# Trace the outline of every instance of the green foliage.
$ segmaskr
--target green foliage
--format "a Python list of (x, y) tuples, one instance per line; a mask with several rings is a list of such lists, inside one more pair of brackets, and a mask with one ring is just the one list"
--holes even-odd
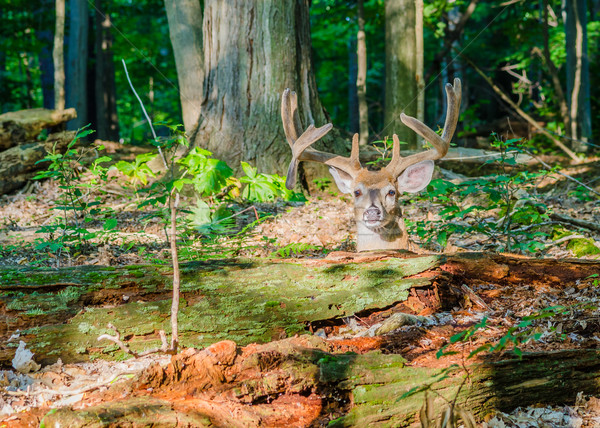
[(210, 196), (219, 192), (226, 186), (228, 178), (232, 176), (233, 171), (224, 161), (212, 158), (212, 153), (198, 147), (194, 147), (186, 157), (178, 162), (184, 167), (186, 174), (193, 177), (185, 180), (185, 183), (191, 184), (199, 195), (204, 196)]
[(306, 253), (313, 254), (316, 252), (321, 253), (325, 250), (323, 247), (310, 244), (307, 243), (293, 242), (277, 249), (274, 253), (275, 256), (282, 258), (298, 257), (303, 255)]
[(80, 180), (80, 172), (85, 166), (85, 156), (91, 150), (102, 150), (103, 146), (94, 147), (89, 149), (81, 149), (76, 147), (77, 142), (81, 139), (94, 132), (86, 127), (78, 130), (75, 137), (68, 145), (65, 154), (61, 153), (54, 148), (48, 153), (46, 157), (36, 163), (50, 162), (47, 169), (38, 173), (33, 179), (52, 179), (58, 182), (62, 193), (56, 201), (56, 206), (50, 209), (63, 212), (53, 224), (43, 226), (35, 233), (46, 233), (50, 239), (38, 239), (35, 250), (48, 250), (54, 253), (65, 251), (79, 250), (92, 239), (100, 237), (106, 237), (116, 226), (116, 220), (112, 217), (105, 220), (102, 230), (92, 232), (87, 228), (95, 219), (105, 217), (111, 214), (111, 210), (102, 206), (102, 196), (91, 198), (90, 194), (100, 192), (108, 180), (107, 176), (109, 169), (102, 165), (112, 159), (106, 155), (95, 159), (88, 168), (91, 173), (90, 179), (84, 182)]
[(113, 167), (126, 176), (130, 178), (135, 188), (138, 185), (147, 185), (149, 177), (155, 178), (155, 175), (147, 164), (151, 161), (156, 158), (157, 154), (155, 153), (145, 153), (136, 156), (135, 160), (133, 162), (121, 161), (116, 162)]
[(279, 198), (290, 201), (306, 201), (303, 195), (287, 189), (285, 186), (285, 178), (275, 174), (266, 174), (258, 173), (257, 169), (244, 162), (240, 162), (245, 175), (240, 178), (240, 182), (246, 184), (241, 195), (249, 201), (262, 202), (268, 202), (273, 201)]
[(522, 169), (513, 168), (517, 165), (516, 157), (524, 151), (524, 142), (518, 139), (502, 140), (496, 134), (492, 145), (499, 150), (500, 157), (486, 162), (485, 168), (493, 167), (498, 173), (456, 184), (440, 179), (432, 181), (423, 197), (443, 206), (439, 212), (440, 221), (431, 221), (407, 222), (410, 229), (428, 243), (436, 242), (444, 248), (452, 235), (468, 235), (483, 234), (498, 250), (534, 253), (546, 248), (537, 239), (548, 235), (539, 228), (549, 221), (546, 205), (535, 198), (535, 182), (549, 172), (532, 172)]

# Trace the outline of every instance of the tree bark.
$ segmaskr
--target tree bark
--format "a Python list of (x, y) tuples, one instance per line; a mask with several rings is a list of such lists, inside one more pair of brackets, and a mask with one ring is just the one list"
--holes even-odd
[[(234, 168), (239, 168), (240, 161), (246, 161), (258, 167), (259, 171), (285, 173), (291, 155), (280, 120), (280, 98), (284, 88), (290, 88), (298, 93), (300, 116), (305, 128), (310, 124), (319, 126), (329, 121), (319, 99), (311, 56), (311, 41), (309, 25), (309, 0), (278, 0), (273, 2), (232, 0), (225, 2), (218, 0), (206, 0), (204, 6), (203, 32), (204, 38), (204, 90), (200, 123), (194, 143), (211, 151), (217, 157), (226, 161)], [(330, 134), (325, 140), (329, 151), (344, 152), (347, 147)]]
[(57, 110), (64, 110), (65, 106), (65, 75), (64, 52), (65, 11), (65, 0), (56, 0), (56, 15), (54, 39), (53, 52), (54, 74), (54, 105)]
[(36, 109), (29, 110), (22, 110), (14, 112), (10, 112), (0, 115), (0, 151), (10, 148), (16, 145), (29, 142), (33, 142), (44, 128), (56, 128), (62, 126), (65, 122), (74, 119), (76, 115), (75, 109), (58, 110)]
[(197, 126), (200, 114), (203, 90), (203, 71), (202, 28), (202, 12), (199, 0), (165, 0), (165, 5), (169, 27), (170, 38), (173, 48), (178, 77), (179, 91), (184, 128), (187, 134), (191, 135)]
[(348, 131), (353, 134), (354, 133), (359, 132), (359, 109), (357, 83), (358, 68), (357, 47), (357, 41), (355, 35), (351, 35), (348, 42), (348, 123)]
[(96, 39), (95, 41), (96, 51), (95, 88), (96, 114), (96, 122), (97, 138), (104, 140), (119, 141), (119, 128), (116, 99), (115, 69), (114, 65), (112, 47), (111, 21), (110, 14), (104, 10), (104, 4), (102, 0), (95, 0), (95, 7)]
[(73, 0), (70, 4), (69, 33), (66, 72), (66, 106), (75, 108), (77, 112), (77, 118), (68, 123), (68, 129), (76, 130), (89, 123), (88, 110), (87, 72), (88, 48), (88, 35), (89, 29), (88, 6), (87, 0)]
[(359, 123), (359, 134), (360, 132), (359, 144), (364, 146), (368, 143), (369, 137), (369, 130), (367, 94), (367, 49), (366, 44), (365, 21), (364, 0), (357, 0), (358, 23), (357, 44), (357, 54), (358, 70), (356, 82), (358, 97)]
[(0, 195), (8, 193), (22, 187), (34, 176), (36, 171), (44, 168), (44, 164), (37, 164), (37, 162), (45, 157), (51, 149), (55, 149), (60, 151), (66, 148), (69, 142), (71, 142), (75, 135), (74, 131), (66, 131), (61, 133), (51, 134), (45, 141), (33, 141), (22, 144), (0, 152)]
[(386, 46), (385, 113), (383, 134), (388, 135), (394, 133), (398, 134), (400, 140), (409, 144), (403, 148), (417, 149), (417, 135), (407, 127), (403, 125), (400, 119), (400, 114), (404, 113), (411, 116), (416, 116), (418, 107), (417, 98), (417, 68), (416, 35), (415, 31), (416, 17), (415, 2), (411, 0), (385, 0), (385, 40)]
[(587, 49), (587, 35), (586, 0), (563, 1), (567, 58), (566, 62), (567, 72), (567, 100), (568, 104), (571, 130), (571, 136), (574, 140), (572, 146), (574, 151), (587, 152), (589, 147), (585, 142), (591, 141), (592, 135), (590, 93), (589, 68), (589, 63)]

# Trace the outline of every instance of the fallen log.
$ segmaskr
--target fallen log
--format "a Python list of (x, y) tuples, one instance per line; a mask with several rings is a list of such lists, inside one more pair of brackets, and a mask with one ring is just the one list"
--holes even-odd
[(20, 188), (35, 175), (35, 171), (46, 167), (42, 164), (37, 164), (37, 162), (45, 157), (49, 151), (54, 150), (63, 151), (75, 136), (75, 132), (71, 131), (64, 131), (58, 133), (50, 134), (46, 140), (42, 141), (36, 141), (19, 145), (0, 152), (0, 194), (4, 194)]
[(0, 115), (0, 151), (5, 150), (20, 144), (32, 143), (36, 139), (43, 129), (50, 128), (55, 128), (77, 117), (76, 112), (74, 108), (62, 110), (51, 110), (38, 108), (5, 113)]
[[(572, 260), (530, 259), (478, 253), (459, 254), (452, 256), (434, 255), (413, 257), (397, 252), (377, 252), (370, 254), (332, 253), (327, 260), (313, 260), (280, 262), (253, 260), (217, 260), (182, 264), (182, 299), (179, 326), (182, 346), (207, 346), (220, 340), (228, 339), (242, 345), (279, 339), (333, 324), (342, 324), (344, 318), (389, 308), (401, 303), (416, 313), (450, 309), (459, 306), (464, 293), (460, 287), (465, 283), (474, 289), (479, 285), (504, 287), (484, 296), (488, 305), (501, 296), (509, 297), (513, 287), (527, 287), (529, 295), (538, 297), (549, 288), (559, 289), (575, 286), (591, 275), (600, 271), (600, 262)], [(114, 333), (106, 326), (109, 322), (116, 326), (132, 350), (139, 351), (160, 346), (157, 330), (170, 331), (169, 316), (171, 293), (172, 269), (167, 266), (146, 265), (117, 267), (82, 266), (58, 269), (40, 269), (21, 267), (0, 267), (0, 363), (8, 363), (14, 355), (14, 347), (6, 341), (18, 329), (39, 363), (54, 363), (59, 357), (66, 363), (99, 358), (122, 358), (122, 354), (114, 344), (97, 342), (97, 336)]]
[[(115, 384), (106, 390), (91, 392), (81, 403), (51, 411), (43, 408), (14, 416), (5, 426), (58, 426), (81, 427), (134, 425), (138, 426), (253, 427), (325, 426), (340, 427), (405, 427), (414, 425), (425, 399), (423, 390), (428, 389), (438, 416), (447, 402), (454, 401), (481, 421), (497, 410), (507, 411), (532, 404), (573, 404), (578, 393), (599, 394), (600, 388), (596, 380), (600, 375), (600, 352), (596, 350), (562, 351), (526, 354), (520, 359), (509, 356), (499, 361), (481, 361), (453, 371), (438, 368), (410, 367), (401, 355), (386, 355), (379, 352), (334, 354), (329, 342), (313, 336), (302, 336), (239, 349), (233, 341), (218, 342), (203, 350), (188, 348), (173, 358), (167, 366), (153, 365), (130, 380)], [(415, 386), (422, 387), (420, 392), (404, 397)]]

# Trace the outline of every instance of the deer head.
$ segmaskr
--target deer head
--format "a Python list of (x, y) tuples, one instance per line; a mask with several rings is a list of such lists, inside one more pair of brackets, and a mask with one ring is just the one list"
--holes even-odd
[(298, 165), (300, 161), (311, 161), (326, 164), (340, 191), (353, 195), (355, 220), (357, 224), (357, 251), (384, 249), (408, 249), (409, 242), (398, 200), (399, 195), (403, 192), (415, 193), (425, 188), (431, 180), (434, 168), (434, 160), (443, 158), (446, 154), (458, 120), (461, 97), (461, 81), (455, 78), (454, 85), (446, 84), (447, 104), (447, 112), (444, 128), (441, 136), (415, 118), (401, 113), (402, 122), (431, 144), (431, 149), (404, 157), (400, 156), (400, 143), (396, 134), (393, 135), (392, 158), (388, 165), (378, 171), (371, 171), (361, 166), (359, 159), (359, 139), (357, 134), (353, 136), (351, 153), (349, 158), (316, 150), (309, 147), (328, 133), (334, 126), (330, 123), (316, 129), (311, 123), (304, 132), (299, 118), (296, 93), (287, 89), (283, 92), (281, 111), (285, 135), (292, 151), (292, 159), (287, 173), (286, 186), (289, 190), (295, 186)]

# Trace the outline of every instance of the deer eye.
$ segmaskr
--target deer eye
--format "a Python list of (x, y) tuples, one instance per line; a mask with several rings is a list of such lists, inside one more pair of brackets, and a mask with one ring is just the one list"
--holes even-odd
[(395, 196), (396, 192), (396, 191), (392, 189), (391, 191), (390, 189), (387, 195), (392, 197)]
[(355, 197), (360, 197), (362, 194), (361, 190), (355, 190), (354, 193)]

